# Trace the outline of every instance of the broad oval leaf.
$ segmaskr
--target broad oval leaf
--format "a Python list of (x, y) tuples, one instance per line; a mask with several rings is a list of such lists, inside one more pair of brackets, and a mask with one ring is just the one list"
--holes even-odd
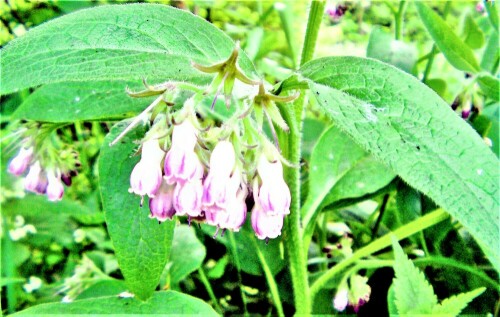
[(480, 74), (478, 77), (478, 83), (481, 88), (482, 91), (489, 97), (496, 101), (499, 101), (500, 95), (500, 81), (496, 78), (486, 73), (487, 74)]
[[(145, 78), (151, 81), (182, 80), (199, 83), (208, 81), (211, 77), (197, 71), (190, 65), (191, 61), (206, 65), (222, 61), (230, 55), (234, 47), (233, 41), (221, 31), (203, 19), (192, 14), (169, 6), (153, 4), (129, 4), (100, 6), (75, 12), (53, 20), (32, 29), (23, 36), (12, 41), (1, 51), (1, 83), (0, 94), (7, 94), (21, 89), (49, 83), (69, 81), (134, 80)], [(241, 68), (250, 77), (257, 78), (252, 63), (242, 51), (238, 62)]]
[(145, 301), (141, 301), (134, 298), (124, 298), (117, 296), (109, 296), (79, 300), (69, 303), (48, 303), (35, 306), (17, 313), (11, 316), (24, 315), (28, 315), (37, 316), (51, 314), (71, 315), (76, 314), (82, 315), (83, 314), (124, 314), (181, 315), (218, 316), (216, 312), (207, 304), (200, 299), (187, 295), (173, 291), (167, 291), (165, 292), (156, 292), (152, 297)]
[(442, 18), (422, 2), (416, 1), (415, 4), (420, 17), (427, 30), (440, 50), (449, 62), (451, 64), (456, 68), (463, 71), (474, 73), (476, 73), (480, 68), (473, 52), (453, 31)]
[[(453, 112), (447, 104), (429, 88), (413, 77), (391, 66), (375, 60), (353, 57), (329, 57), (309, 62), (299, 70), (302, 79), (309, 85), (312, 94), (327, 115), (345, 132), (372, 155), (387, 165), (413, 187), (430, 197), (464, 225), (477, 240), (492, 263), (499, 270), (500, 247), (498, 249), (499, 233), (499, 200), (499, 183), (498, 160), (473, 129)], [(292, 78), (289, 83), (285, 82), (282, 88), (302, 86)]]
[(99, 181), (103, 205), (108, 231), (112, 240), (119, 265), (130, 291), (143, 300), (152, 294), (159, 282), (160, 277), (169, 257), (175, 223), (169, 220), (159, 225), (156, 220), (148, 218), (149, 210), (146, 198), (145, 207), (140, 207), (140, 197), (128, 192), (130, 181), (130, 175), (134, 166), (138, 162), (139, 156), (132, 157), (137, 146), (134, 142), (143, 136), (144, 129), (136, 128), (115, 145), (110, 148), (109, 143), (123, 130), (128, 121), (124, 121), (114, 126), (104, 141), (99, 160)]
[(127, 86), (135, 87), (136, 83), (124, 81), (104, 81), (100, 82), (69, 82), (44, 85), (28, 96), (16, 110), (12, 116), (13, 119), (20, 119), (33, 120), (47, 122), (67, 122), (91, 120), (98, 120), (121, 119), (140, 112), (147, 107), (148, 103), (147, 99), (141, 98), (132, 98), (128, 96), (125, 90)]

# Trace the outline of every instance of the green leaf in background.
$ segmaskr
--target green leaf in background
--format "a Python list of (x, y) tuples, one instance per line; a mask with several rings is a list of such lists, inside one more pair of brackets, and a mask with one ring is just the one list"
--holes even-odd
[(492, 32), (489, 38), (485, 49), (483, 53), (483, 56), (481, 61), (481, 65), (480, 65), (482, 69), (487, 71), (492, 74), (496, 74), (499, 64), (500, 57), (499, 44), (499, 36), (497, 32)]
[(44, 85), (31, 94), (17, 109), (11, 118), (20, 119), (33, 120), (47, 122), (66, 122), (90, 120), (105, 120), (121, 118), (132, 115), (141, 111), (147, 106), (148, 102), (142, 98), (138, 99), (129, 97), (124, 89), (128, 86), (134, 87), (138, 84), (124, 81), (104, 81), (102, 82), (70, 82)]
[[(384, 63), (374, 60), (355, 57), (331, 57), (318, 59), (303, 66), (299, 72), (310, 87), (312, 94), (328, 116), (360, 145), (375, 157), (386, 164), (411, 186), (428, 196), (463, 224), (476, 239), (495, 268), (500, 269), (499, 226), (498, 203), (499, 191), (498, 160), (473, 129), (455, 114), (446, 103), (429, 88), (412, 76)], [(301, 86), (293, 77), (282, 85), (284, 89)]]
[(500, 81), (496, 78), (488, 74), (480, 74), (477, 80), (480, 87), (483, 92), (489, 97), (496, 101), (499, 101), (500, 88), (499, 90)]
[(492, 149), (494, 153), (498, 156), (500, 156), (500, 125), (499, 121), (500, 117), (500, 105), (498, 102), (494, 104), (487, 107), (482, 111), (481, 115), (486, 116), (491, 121), (491, 126), (488, 132), (487, 136), (492, 142)]
[(122, 298), (118, 296), (111, 296), (96, 298), (79, 300), (69, 303), (51, 303), (38, 305), (25, 310), (11, 316), (26, 315), (39, 316), (43, 314), (55, 314), (70, 315), (77, 314), (81, 315), (86, 314), (124, 314), (181, 315), (218, 316), (214, 310), (206, 303), (194, 297), (173, 291), (168, 291), (164, 292), (156, 292), (152, 297), (145, 301), (141, 301), (134, 298)]
[(430, 314), (433, 307), (437, 305), (438, 301), (433, 289), (426, 279), (423, 273), (415, 267), (405, 254), (395, 237), (392, 242), (394, 253), (395, 261), (394, 265), (395, 277), (393, 281), (393, 288), (395, 299), (395, 303), (399, 314), (403, 315), (408, 314)]
[(480, 68), (473, 52), (453, 31), (441, 17), (426, 5), (422, 2), (416, 1), (415, 4), (420, 17), (424, 25), (439, 49), (444, 55), (450, 64), (460, 70), (472, 73), (476, 73)]
[(170, 257), (171, 266), (169, 270), (170, 276), (170, 281), (172, 285), (178, 284), (190, 274), (200, 268), (206, 255), (206, 248), (198, 239), (193, 228), (186, 225), (180, 225), (175, 228)]
[(496, 2), (492, 1), (485, 1), (485, 8), (488, 14), (489, 19), (491, 24), (492, 25), (494, 30), (498, 33), (499, 27), (499, 14), (496, 7)]
[(481, 48), (485, 44), (485, 39), (484, 34), (475, 21), (471, 13), (469, 13), (465, 16), (462, 34), (462, 38), (464, 39), (464, 43), (468, 45), (470, 48), (475, 49)]
[[(182, 80), (205, 84), (210, 78), (191, 67), (191, 61), (206, 65), (222, 61), (230, 55), (234, 47), (233, 41), (221, 31), (203, 19), (188, 12), (164, 5), (150, 4), (129, 4), (101, 6), (75, 12), (50, 21), (32, 29), (23, 36), (12, 41), (1, 50), (1, 83), (0, 94), (7, 94), (26, 88), (43, 84), (70, 81), (137, 80), (146, 78), (150, 81)], [(257, 78), (252, 63), (242, 51), (239, 60), (239, 65), (248, 76)]]
[(341, 199), (360, 197), (386, 186), (395, 176), (382, 164), (375, 160), (335, 126), (331, 126), (320, 137), (311, 155), (309, 179), (309, 189), (307, 198), (302, 209), (305, 224), (314, 218), (314, 213), (320, 212), (319, 207), (330, 204)]
[(487, 288), (482, 287), (469, 292), (460, 294), (446, 299), (432, 309), (432, 316), (459, 316), (462, 310), (475, 298), (482, 294)]
[(417, 52), (414, 46), (399, 40), (394, 40), (393, 35), (385, 31), (379, 27), (374, 27), (371, 33), (368, 44), (366, 56), (377, 59), (395, 66), (411, 74), (417, 60)]
[(413, 262), (408, 259), (395, 237), (392, 242), (395, 260), (394, 266), (395, 276), (388, 297), (390, 307), (395, 304), (398, 315), (408, 315), (412, 316), (422, 314), (430, 314), (434, 316), (457, 316), (467, 305), (472, 300), (484, 292), (486, 288), (482, 287), (469, 292), (456, 295), (442, 301), (439, 305), (432, 286), (428, 282), (422, 272), (414, 266)]
[(130, 291), (141, 299), (145, 299), (152, 294), (159, 282), (160, 277), (169, 257), (175, 223), (169, 220), (159, 225), (156, 220), (148, 218), (149, 212), (147, 198), (144, 207), (140, 207), (140, 197), (128, 192), (130, 181), (130, 175), (134, 166), (138, 161), (139, 157), (132, 157), (137, 146), (134, 142), (140, 139), (144, 133), (144, 129), (140, 128), (135, 129), (113, 147), (108, 146), (110, 142), (124, 129), (129, 121), (124, 121), (114, 126), (104, 141), (98, 164), (99, 168), (99, 181), (107, 228), (113, 244), (120, 268), (124, 276)]
[(127, 290), (126, 284), (121, 280), (109, 279), (111, 280), (103, 280), (98, 282), (86, 289), (76, 297), (76, 301), (91, 298), (95, 298), (109, 296), (117, 296), (121, 293)]

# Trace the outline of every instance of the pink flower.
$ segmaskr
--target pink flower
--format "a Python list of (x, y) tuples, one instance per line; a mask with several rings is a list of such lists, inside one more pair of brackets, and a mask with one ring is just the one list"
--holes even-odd
[(149, 206), (151, 214), (150, 217), (155, 218), (159, 221), (162, 222), (168, 219), (172, 219), (175, 214), (175, 210), (173, 207), (173, 200), (174, 186), (170, 185), (164, 180), (163, 180), (159, 189), (155, 196), (149, 200)]
[(8, 172), (14, 175), (19, 176), (25, 172), (30, 162), (33, 157), (33, 148), (31, 147), (27, 149), (23, 147), (22, 146), (19, 152), (11, 161), (8, 167)]
[[(210, 162), (210, 170), (208, 175), (204, 182), (204, 189), (202, 203), (205, 209), (210, 209), (216, 207), (225, 209), (228, 199), (228, 184), (230, 181), (230, 176), (235, 164), (235, 154), (233, 145), (227, 141), (218, 142), (211, 155)], [(234, 174), (238, 176), (238, 180), (234, 187), (234, 193), (232, 193), (235, 197), (240, 181), (240, 173), (236, 170)], [(231, 193), (233, 190), (229, 190)]]
[(149, 197), (153, 197), (159, 189), (162, 180), (161, 161), (164, 156), (164, 152), (159, 148), (158, 140), (154, 139), (143, 142), (141, 160), (137, 163), (132, 172), (130, 179), (131, 191), (140, 196), (148, 195)]
[(168, 183), (173, 184), (177, 182), (184, 182), (196, 179), (201, 179), (203, 176), (203, 167), (199, 159), (194, 151), (184, 149), (173, 144), (166, 156), (164, 166), (165, 176)]
[(24, 184), (26, 190), (36, 193), (41, 194), (45, 194), (48, 184), (47, 177), (45, 173), (42, 169), (40, 162), (36, 161), (33, 165), (31, 165), (28, 173), (25, 179)]
[(59, 173), (52, 171), (48, 171), (47, 173), (48, 181), (48, 185), (46, 189), (46, 193), (49, 201), (57, 201), (61, 200), (64, 192), (64, 190), (60, 177)]
[(239, 190), (236, 196), (229, 202), (228, 207), (225, 211), (219, 211), (224, 216), (219, 220), (218, 227), (222, 229), (228, 229), (233, 231), (238, 232), (244, 223), (246, 218), (247, 213), (247, 209), (245, 201), (247, 194), (247, 190)]
[(283, 169), (280, 161), (270, 162), (263, 156), (261, 156), (258, 166), (258, 171), (259, 175), (262, 180), (262, 184), (258, 193), (258, 200), (264, 211), (271, 214), (280, 214), (284, 215), (290, 213), (289, 209), (290, 207), (291, 195), (288, 187), (283, 178)]
[(279, 236), (281, 232), (283, 225), (284, 214), (272, 214), (265, 212), (256, 199), (254, 207), (252, 211), (252, 216), (251, 218), (252, 226), (256, 234), (259, 239), (273, 239)]
[(186, 214), (191, 217), (199, 217), (201, 214), (201, 200), (203, 192), (203, 188), (202, 184), (201, 179), (195, 179), (182, 183), (177, 183), (173, 194), (174, 198), (173, 204), (177, 215), (182, 216)]

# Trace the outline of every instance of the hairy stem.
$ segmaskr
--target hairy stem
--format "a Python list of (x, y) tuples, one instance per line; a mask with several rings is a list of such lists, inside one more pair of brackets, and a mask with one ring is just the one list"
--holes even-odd
[(215, 309), (219, 314), (223, 314), (223, 311), (214, 293), (210, 283), (202, 267), (198, 268), (198, 273), (201, 281), (204, 285), (211, 300)]
[(323, 0), (313, 0), (311, 3), (306, 31), (302, 52), (301, 61), (301, 66), (312, 59), (315, 49), (319, 31), (320, 28), (326, 2)]
[(404, 19), (403, 19), (407, 4), (406, 0), (401, 0), (399, 4), (399, 8), (396, 14), (395, 15), (395, 38), (396, 40), (400, 40), (402, 38), (402, 34), (403, 24)]

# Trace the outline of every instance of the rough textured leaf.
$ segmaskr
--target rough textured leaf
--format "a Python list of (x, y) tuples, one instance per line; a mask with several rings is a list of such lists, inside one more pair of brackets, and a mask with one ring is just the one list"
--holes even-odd
[(499, 101), (500, 88), (499, 90), (500, 81), (496, 78), (488, 74), (481, 74), (478, 78), (478, 83), (484, 93), (489, 97), (496, 101)]
[(414, 66), (417, 60), (417, 52), (414, 46), (411, 45), (398, 40), (394, 40), (392, 34), (390, 34), (379, 27), (375, 27), (371, 32), (368, 44), (366, 56), (377, 59), (395, 66), (409, 73), (411, 73)]
[(423, 23), (438, 47), (450, 63), (457, 69), (473, 73), (477, 72), (480, 68), (472, 50), (460, 39), (440, 16), (422, 2), (417, 1), (415, 4), (420, 17)]
[(117, 296), (121, 293), (127, 290), (126, 284), (121, 280), (117, 280), (114, 279), (110, 280), (105, 280), (98, 282), (86, 289), (76, 297), (76, 300), (81, 300), (91, 298), (95, 298), (109, 296)]
[(77, 300), (71, 303), (52, 303), (37, 305), (11, 316), (24, 315), (28, 315), (39, 316), (43, 314), (61, 314), (66, 315), (81, 314), (147, 314), (156, 315), (160, 314), (169, 315), (183, 315), (218, 316), (214, 310), (207, 304), (201, 300), (194, 297), (173, 291), (157, 292), (145, 302), (134, 298), (121, 298), (117, 296), (112, 296), (89, 299)]
[(458, 295), (448, 298), (444, 300), (439, 304), (434, 307), (432, 311), (432, 315), (437, 316), (458, 316), (463, 309), (475, 298), (483, 293), (487, 289), (483, 287), (466, 293), (462, 293)]
[(170, 274), (170, 280), (172, 284), (177, 284), (201, 266), (206, 255), (206, 251), (205, 247), (198, 239), (193, 228), (186, 225), (180, 225), (175, 228), (170, 258), (171, 266), (169, 270)]
[[(18, 90), (43, 84), (68, 81), (139, 80), (144, 77), (151, 81), (173, 79), (197, 82), (206, 82), (211, 78), (191, 67), (189, 62), (194, 61), (203, 64), (211, 64), (227, 59), (235, 45), (228, 36), (206, 21), (188, 12), (164, 5), (148, 4), (129, 4), (101, 6), (75, 12), (50, 21), (32, 29), (23, 36), (12, 41), (1, 51), (1, 83), (0, 94), (7, 94)], [(239, 60), (240, 67), (250, 76), (257, 78), (250, 60), (243, 52)]]
[(99, 160), (99, 182), (107, 226), (121, 270), (124, 276), (130, 291), (143, 300), (151, 295), (158, 284), (162, 272), (168, 260), (173, 236), (174, 222), (167, 221), (159, 225), (156, 220), (148, 218), (149, 210), (146, 198), (144, 208), (140, 207), (140, 197), (128, 192), (131, 171), (138, 160), (138, 156), (132, 157), (137, 146), (132, 142), (141, 138), (144, 132), (143, 128), (137, 128), (130, 133), (119, 143), (112, 147), (108, 145), (124, 128), (128, 122), (124, 121), (113, 127), (105, 139)]
[[(353, 57), (333, 57), (318, 59), (305, 65), (300, 71), (304, 80), (309, 83), (312, 94), (328, 116), (360, 145), (398, 174), (413, 187), (428, 196), (463, 224), (477, 240), (494, 266), (499, 269), (500, 248), (498, 246), (499, 236), (499, 217), (498, 212), (499, 183), (498, 160), (473, 129), (455, 114), (446, 103), (429, 88), (413, 77), (391, 66), (375, 60)], [(292, 77), (289, 83), (285, 82), (282, 88), (302, 86)]]
[(393, 237), (393, 247), (395, 259), (394, 268), (395, 274), (395, 278), (393, 281), (393, 288), (395, 299), (395, 304), (400, 315), (410, 314), (430, 314), (434, 306), (437, 305), (437, 298), (432, 287), (427, 281), (423, 273), (415, 267), (405, 254), (396, 239)]
[(106, 81), (102, 82), (70, 82), (44, 85), (31, 94), (17, 109), (13, 116), (16, 119), (22, 119), (51, 122), (66, 122), (90, 120), (102, 120), (122, 118), (130, 116), (143, 110), (148, 104), (148, 98), (131, 98), (126, 94), (125, 89), (128, 86), (137, 86), (137, 82), (115, 81)]

